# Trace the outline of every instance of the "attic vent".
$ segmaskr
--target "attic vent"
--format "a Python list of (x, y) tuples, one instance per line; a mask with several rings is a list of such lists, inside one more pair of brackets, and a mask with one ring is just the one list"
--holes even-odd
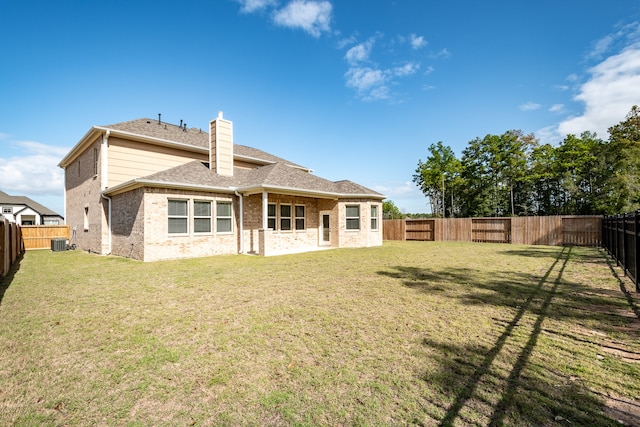
[(187, 126), (186, 122), (185, 124), (184, 122), (183, 131), (186, 132)]

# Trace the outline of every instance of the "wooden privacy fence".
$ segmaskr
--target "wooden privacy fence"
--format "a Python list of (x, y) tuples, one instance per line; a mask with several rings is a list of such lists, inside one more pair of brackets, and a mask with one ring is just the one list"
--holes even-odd
[(3, 218), (4, 219), (0, 219), (0, 278), (6, 276), (13, 264), (24, 251), (24, 247), (22, 243), (20, 226)]
[(636, 291), (640, 292), (639, 270), (640, 268), (640, 210), (636, 212), (613, 216), (608, 216), (603, 219), (603, 246), (609, 254), (632, 280), (636, 287)]
[(383, 226), (383, 239), (388, 240), (458, 241), (506, 243), (559, 246), (564, 245), (600, 246), (602, 239), (602, 216), (540, 216), (534, 217), (461, 218), (439, 218), (417, 219), (385, 220)]
[(41, 225), (39, 226), (22, 226), (22, 236), (26, 250), (37, 249), (51, 249), (51, 239), (70, 239), (70, 225)]

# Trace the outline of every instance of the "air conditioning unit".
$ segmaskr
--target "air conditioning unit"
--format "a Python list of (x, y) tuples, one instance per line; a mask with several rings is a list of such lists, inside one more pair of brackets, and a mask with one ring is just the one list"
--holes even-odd
[(60, 251), (65, 251), (67, 247), (67, 239), (61, 238), (51, 239), (51, 250), (55, 252)]

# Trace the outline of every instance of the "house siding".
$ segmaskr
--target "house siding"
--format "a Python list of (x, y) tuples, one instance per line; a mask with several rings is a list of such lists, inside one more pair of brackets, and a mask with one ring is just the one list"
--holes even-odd
[(153, 174), (195, 160), (208, 161), (208, 154), (200, 153), (127, 140), (111, 136), (109, 140), (108, 159), (108, 186), (111, 187), (133, 179)]
[[(99, 150), (101, 138), (97, 138), (65, 169), (66, 207), (66, 222), (72, 230), (72, 243), (76, 244), (79, 249), (102, 254), (107, 253), (108, 249), (107, 206), (106, 200), (101, 198), (100, 171), (100, 164), (98, 160), (98, 174), (95, 173), (94, 147)], [(85, 223), (85, 209), (87, 209), (87, 215)]]

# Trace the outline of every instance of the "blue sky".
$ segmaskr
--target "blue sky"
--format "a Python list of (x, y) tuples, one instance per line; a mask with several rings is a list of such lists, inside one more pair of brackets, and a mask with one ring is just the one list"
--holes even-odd
[(428, 212), (427, 201), (410, 180), (419, 160), (426, 158), (428, 146), (441, 140), (459, 155), (471, 139), (516, 129), (535, 134), (542, 142), (558, 143), (567, 134), (591, 130), (606, 140), (608, 127), (623, 120), (633, 105), (640, 104), (640, 3), (636, 0), (597, 1), (585, 0), (496, 1), (360, 0), (276, 0), (120, 1), (101, 2), (0, 0), (0, 190), (13, 195), (25, 195), (63, 214), (63, 171), (55, 166), (92, 125), (104, 125), (161, 114), (164, 121), (205, 128), (220, 110), (234, 123), (234, 142), (259, 148), (311, 168), (319, 176), (333, 180), (349, 179), (383, 193), (405, 212)]

